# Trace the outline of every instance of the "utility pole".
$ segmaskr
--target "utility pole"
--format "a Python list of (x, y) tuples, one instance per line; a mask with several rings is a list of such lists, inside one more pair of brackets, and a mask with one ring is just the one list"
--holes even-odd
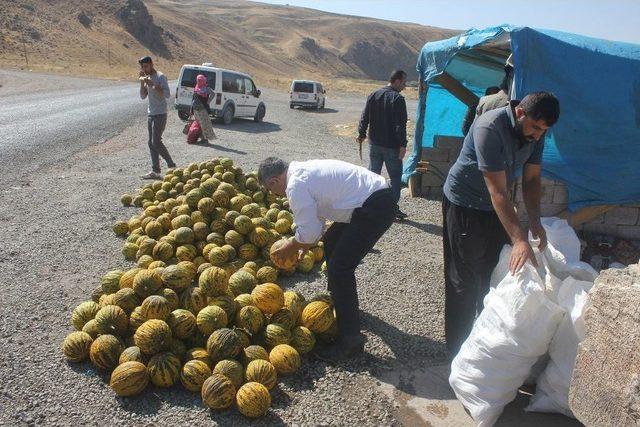
[(23, 51), (26, 64), (27, 69), (29, 67), (28, 56), (27, 52), (26, 43), (24, 39), (24, 37), (22, 37)]
[(111, 67), (111, 61), (110, 48), (110, 44), (111, 43), (107, 42), (108, 60), (108, 66)]

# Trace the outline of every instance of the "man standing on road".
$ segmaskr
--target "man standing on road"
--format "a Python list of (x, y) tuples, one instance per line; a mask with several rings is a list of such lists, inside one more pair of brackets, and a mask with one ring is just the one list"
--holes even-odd
[(151, 57), (146, 56), (138, 60), (141, 68), (139, 75), (140, 77), (140, 98), (144, 99), (148, 97), (148, 142), (152, 163), (152, 171), (140, 177), (144, 179), (162, 179), (159, 156), (165, 160), (170, 168), (176, 166), (162, 140), (162, 135), (166, 126), (167, 118), (167, 101), (170, 97), (170, 91), (167, 79), (165, 75), (154, 68)]
[(484, 296), (488, 293), (491, 273), (496, 266), (503, 244), (513, 244), (509, 267), (512, 274), (518, 272), (527, 261), (536, 262), (526, 231), (521, 227), (515, 207), (511, 201), (510, 194), (516, 176), (522, 173), (523, 196), (532, 235), (540, 240), (540, 250), (546, 246), (546, 233), (540, 222), (541, 164), (545, 133), (559, 119), (560, 109), (558, 99), (550, 92), (538, 92), (527, 95), (521, 102), (512, 101), (505, 107), (486, 112), (476, 119), (464, 141), (459, 157), (451, 169), (444, 185), (443, 210), (443, 233), (445, 288), (445, 328), (447, 347), (451, 357), (455, 356), (471, 331), (476, 315), (482, 310)]
[[(337, 160), (315, 160), (287, 163), (275, 157), (269, 157), (260, 164), (258, 174), (259, 182), (276, 195), (287, 196), (297, 224), (296, 235), (272, 255), (277, 258), (288, 258), (314, 246), (321, 237), (324, 243), (325, 257), (327, 263), (328, 287), (333, 299), (338, 329), (338, 338), (333, 344), (316, 350), (317, 358), (330, 362), (336, 362), (358, 355), (363, 351), (365, 339), (360, 330), (355, 271), (360, 262), (393, 223), (397, 208), (394, 196), (385, 179), (361, 167)], [(334, 222), (323, 235), (326, 220)]]
[[(407, 139), (406, 135), (407, 111), (405, 99), (400, 93), (406, 86), (407, 74), (400, 69), (391, 74), (388, 85), (370, 94), (367, 101), (359, 123), (359, 135), (357, 140), (361, 145), (367, 136), (367, 128), (369, 129), (370, 157), (369, 170), (377, 174), (381, 173), (384, 163), (390, 178), (394, 198), (397, 204), (400, 198), (402, 170), (402, 161), (406, 152)], [(407, 215), (398, 209), (396, 215), (397, 219), (405, 219)]]

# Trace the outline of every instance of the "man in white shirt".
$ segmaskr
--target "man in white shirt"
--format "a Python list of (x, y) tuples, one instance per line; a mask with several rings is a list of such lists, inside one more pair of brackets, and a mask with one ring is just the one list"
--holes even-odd
[[(315, 160), (287, 163), (279, 158), (269, 157), (260, 164), (258, 174), (259, 182), (276, 195), (287, 196), (297, 225), (295, 236), (285, 245), (274, 253), (274, 257), (289, 257), (313, 246), (322, 236), (327, 264), (328, 286), (333, 298), (339, 332), (338, 339), (333, 344), (316, 350), (316, 356), (322, 360), (334, 362), (353, 357), (363, 351), (365, 339), (360, 330), (355, 270), (361, 261), (391, 225), (397, 212), (397, 205), (391, 189), (384, 178), (362, 167), (336, 160)], [(326, 221), (333, 221), (332, 225), (324, 232)]]

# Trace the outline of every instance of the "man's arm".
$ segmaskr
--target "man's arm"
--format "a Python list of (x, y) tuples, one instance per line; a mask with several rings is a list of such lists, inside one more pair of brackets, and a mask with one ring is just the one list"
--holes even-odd
[(509, 236), (513, 246), (509, 267), (512, 274), (516, 273), (523, 267), (527, 260), (530, 260), (533, 264), (537, 266), (536, 260), (531, 247), (528, 242), (528, 236), (521, 226), (514, 207), (509, 199), (508, 194), (506, 173), (503, 171), (492, 172), (484, 171), (483, 175), (491, 197), (492, 204), (505, 230)]
[(364, 109), (361, 116), (358, 129), (359, 135), (358, 140), (361, 142), (365, 140), (367, 135), (367, 129), (369, 124), (370, 105), (372, 101), (373, 95), (372, 93), (368, 98)]
[(523, 199), (527, 212), (530, 230), (534, 238), (540, 239), (539, 249), (543, 251), (547, 243), (546, 232), (541, 224), (540, 217), (541, 183), (541, 164), (535, 164), (527, 163), (524, 167), (522, 182)]
[(145, 99), (147, 97), (148, 93), (148, 91), (144, 81), (142, 80), (140, 80), (140, 97), (141, 99)]
[(158, 85), (156, 85), (156, 89), (160, 95), (165, 97), (167, 99), (171, 98), (170, 97), (170, 89), (168, 84), (168, 80), (164, 74), (160, 79), (160, 81)]

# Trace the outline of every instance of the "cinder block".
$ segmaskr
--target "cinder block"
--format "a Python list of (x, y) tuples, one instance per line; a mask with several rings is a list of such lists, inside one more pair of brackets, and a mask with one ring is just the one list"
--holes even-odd
[(435, 147), (443, 149), (450, 149), (452, 153), (459, 153), (461, 149), (464, 139), (460, 137), (444, 136), (437, 135), (435, 138)]
[(447, 162), (439, 162), (433, 161), (435, 162), (429, 162), (429, 164), (428, 168), (432, 168), (439, 172), (440, 173), (445, 177), (446, 177), (449, 171), (452, 166), (452, 164)]
[(639, 211), (637, 208), (627, 207), (617, 207), (605, 213), (605, 224), (616, 225), (635, 225), (638, 221)]
[(545, 217), (546, 216), (555, 216), (561, 212), (565, 210), (566, 206), (553, 204), (549, 204), (541, 203), (540, 209), (541, 211), (541, 216)]
[(554, 190), (555, 186), (549, 185), (542, 185), (541, 188), (541, 201), (540, 199), (541, 204), (555, 204), (554, 199)]
[(428, 161), (443, 161), (450, 162), (449, 154), (450, 156), (450, 150), (437, 148), (425, 147), (427, 148), (423, 148), (422, 153), (421, 160)]
[(443, 195), (443, 191), (442, 187), (430, 187), (428, 195), (426, 197), (431, 200), (442, 200)]
[(440, 187), (444, 185), (444, 181), (447, 177), (445, 175), (444, 179), (432, 173), (424, 173), (426, 174), (422, 174), (422, 186), (429, 186), (427, 187), (436, 186), (440, 186)]
[(617, 228), (617, 237), (620, 237), (626, 239), (636, 240), (640, 240), (640, 226), (636, 225), (618, 225)]
[(568, 193), (566, 188), (564, 185), (560, 184), (555, 186), (554, 189), (553, 199), (553, 203), (560, 204), (567, 204), (568, 202)]
[(544, 186), (552, 186), (556, 185), (556, 181), (545, 177), (541, 177), (541, 185)]
[(602, 234), (614, 236), (618, 236), (618, 227), (614, 225), (602, 224), (586, 223), (588, 224), (584, 224), (583, 230), (589, 233)]

